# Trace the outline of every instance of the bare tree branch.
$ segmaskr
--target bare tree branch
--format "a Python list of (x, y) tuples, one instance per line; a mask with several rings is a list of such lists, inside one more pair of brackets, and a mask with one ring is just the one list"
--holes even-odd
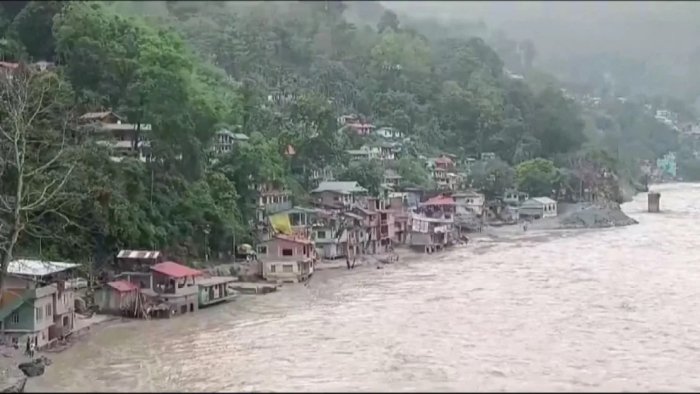
[(64, 110), (59, 95), (63, 86), (53, 74), (35, 74), (21, 67), (10, 75), (0, 75), (0, 171), (0, 180), (3, 187), (0, 192), (0, 293), (1, 298), (8, 266), (13, 257), (13, 253), (21, 234), (41, 238), (62, 237), (66, 235), (55, 230), (51, 233), (41, 235), (42, 219), (53, 214), (65, 223), (64, 228), (77, 225), (60, 210), (64, 205), (60, 199), (76, 165), (61, 163), (66, 147), (66, 132), (71, 111)]

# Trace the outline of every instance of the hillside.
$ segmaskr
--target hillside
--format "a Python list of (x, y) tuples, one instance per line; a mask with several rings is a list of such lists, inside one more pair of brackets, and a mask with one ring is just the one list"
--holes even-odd
[[(505, 71), (502, 58), (483, 39), (472, 36), (441, 36), (439, 24), (424, 33), (421, 26), (405, 26), (393, 12), (382, 12), (373, 4), (347, 6), (340, 2), (229, 3), (219, 2), (48, 2), (28, 2), (18, 11), (3, 3), (3, 58), (8, 62), (56, 61), (56, 70), (30, 77), (26, 86), (34, 99), (52, 94), (51, 110), (40, 110), (40, 122), (23, 128), (26, 136), (46, 142), (42, 147), (30, 145), (27, 164), (39, 175), (26, 185), (28, 196), (40, 195), (46, 185), (57, 189), (50, 199), (27, 207), (26, 224), (18, 228), (18, 253), (41, 253), (46, 257), (104, 262), (119, 248), (165, 249), (170, 255), (197, 257), (228, 253), (233, 242), (253, 242), (256, 192), (251, 186), (269, 184), (293, 190), (295, 203), (307, 201), (313, 173), (331, 167), (338, 177), (357, 180), (369, 190), (377, 190), (382, 180), (383, 164), (372, 161), (351, 165), (346, 151), (365, 145), (369, 140), (338, 130), (337, 117), (351, 112), (376, 125), (397, 128), (408, 138), (404, 157), (392, 166), (412, 184), (430, 185), (424, 159), (439, 153), (455, 155), (460, 162), (492, 152), (498, 159), (482, 162), (470, 172), (468, 183), (494, 197), (513, 185), (540, 195), (565, 188), (565, 199), (582, 193), (582, 176), (592, 180), (589, 189), (596, 190), (595, 177), (602, 171), (617, 171), (619, 162), (605, 154), (606, 146), (588, 145), (581, 108), (557, 88), (543, 85), (536, 89)], [(80, 114), (111, 109), (131, 123), (150, 126), (140, 131), (152, 147), (152, 160), (146, 163), (129, 158), (115, 163), (104, 146), (88, 141), (74, 122)], [(210, 149), (215, 131), (226, 128), (246, 135), (250, 140), (217, 160), (211, 160)], [(4, 172), (5, 193), (15, 191), (17, 172)], [(376, 16), (377, 24), (354, 25), (348, 19), (358, 17), (369, 22), (369, 14)], [(2, 223), (11, 223), (14, 217), (2, 211)], [(46, 165), (47, 153), (61, 153)], [(6, 104), (0, 111), (8, 114), (14, 109)], [(57, 186), (48, 179), (65, 179)]]

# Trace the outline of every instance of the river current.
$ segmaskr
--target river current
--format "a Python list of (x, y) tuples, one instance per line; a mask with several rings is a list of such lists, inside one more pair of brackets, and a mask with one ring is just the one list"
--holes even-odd
[(700, 390), (700, 256), (700, 185), (660, 185), (662, 214), (646, 214), (646, 193), (623, 206), (626, 212), (641, 223), (633, 226), (601, 230), (536, 232), (476, 241), (462, 248), (377, 269), (319, 271), (308, 285), (287, 286), (272, 295), (243, 297), (235, 301), (171, 320), (135, 321), (100, 328), (64, 352), (48, 356), (54, 361), (43, 376), (29, 380), (26, 391), (206, 391), (340, 391), (445, 391), (474, 390), (665, 391)]

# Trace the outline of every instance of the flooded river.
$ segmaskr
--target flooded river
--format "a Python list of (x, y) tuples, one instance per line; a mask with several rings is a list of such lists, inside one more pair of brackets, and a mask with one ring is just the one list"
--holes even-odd
[(299, 391), (480, 390), (662, 390), (667, 391), (700, 390), (700, 258), (700, 185), (660, 185), (662, 214), (646, 214), (646, 195), (640, 195), (624, 209), (641, 224), (624, 228), (590, 231), (536, 233), (476, 242), (468, 247), (377, 270), (368, 268), (319, 272), (307, 286), (288, 286), (274, 294), (243, 299), (169, 321), (130, 322), (100, 329), (64, 353), (49, 356), (54, 360), (44, 376), (28, 381), (27, 390), (95, 391), (189, 391), (286, 390)]

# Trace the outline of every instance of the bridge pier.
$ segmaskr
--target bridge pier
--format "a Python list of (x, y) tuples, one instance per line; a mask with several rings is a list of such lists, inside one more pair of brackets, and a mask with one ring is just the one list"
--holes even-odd
[(660, 193), (656, 192), (649, 192), (648, 195), (648, 212), (652, 213), (656, 213), (660, 212)]

